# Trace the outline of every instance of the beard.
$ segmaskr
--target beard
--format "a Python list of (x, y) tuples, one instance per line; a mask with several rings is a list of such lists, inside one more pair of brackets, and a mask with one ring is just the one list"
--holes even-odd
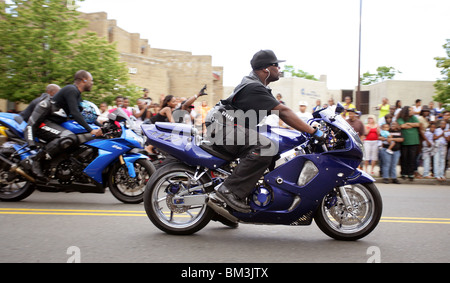
[(92, 90), (92, 85), (85, 85), (84, 87), (84, 91), (89, 92)]

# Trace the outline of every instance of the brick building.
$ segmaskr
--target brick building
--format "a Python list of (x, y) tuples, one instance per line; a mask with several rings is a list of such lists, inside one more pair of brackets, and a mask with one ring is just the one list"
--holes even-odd
[(98, 36), (107, 38), (111, 42), (115, 42), (122, 61), (126, 63), (129, 68), (130, 83), (149, 90), (150, 96), (154, 99), (158, 100), (161, 94), (167, 95), (170, 94), (181, 97), (188, 97), (197, 94), (200, 89), (206, 84), (208, 85), (208, 96), (202, 97), (202, 100), (207, 100), (210, 105), (214, 104), (223, 97), (223, 67), (212, 66), (212, 57), (208, 55), (194, 55), (190, 52), (164, 49), (152, 48), (147, 39), (142, 39), (138, 33), (131, 33), (120, 28), (115, 20), (108, 19), (105, 12), (93, 13), (83, 14), (80, 16), (88, 21), (88, 30), (96, 32)]

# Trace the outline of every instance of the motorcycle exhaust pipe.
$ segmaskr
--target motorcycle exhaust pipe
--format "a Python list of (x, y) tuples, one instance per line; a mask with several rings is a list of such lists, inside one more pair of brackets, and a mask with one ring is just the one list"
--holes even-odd
[(19, 169), (18, 165), (12, 162), (6, 158), (1, 155), (0, 156), (0, 161), (4, 162), (10, 166), (10, 172), (19, 174), (29, 181), (33, 183), (36, 183), (36, 180), (25, 172), (20, 168)]
[(223, 203), (219, 200), (215, 198), (215, 193), (214, 193), (212, 194), (211, 194), (208, 200), (207, 205), (211, 208), (217, 213), (222, 216), (231, 221), (237, 223), (239, 222), (239, 219), (234, 216), (227, 210), (222, 206), (219, 204)]

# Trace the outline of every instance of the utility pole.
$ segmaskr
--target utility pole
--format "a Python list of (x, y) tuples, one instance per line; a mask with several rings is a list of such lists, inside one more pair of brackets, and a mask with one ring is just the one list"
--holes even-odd
[(358, 83), (356, 97), (356, 104), (358, 109), (360, 109), (361, 99), (361, 44), (362, 24), (362, 0), (360, 0), (360, 14), (359, 33), (359, 50), (358, 69)]

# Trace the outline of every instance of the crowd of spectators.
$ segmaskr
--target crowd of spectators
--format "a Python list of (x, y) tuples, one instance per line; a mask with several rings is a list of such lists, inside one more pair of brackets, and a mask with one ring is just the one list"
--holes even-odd
[[(360, 167), (371, 175), (380, 175), (385, 183), (400, 183), (397, 174), (397, 166), (400, 165), (400, 178), (412, 180), (416, 178), (435, 179), (439, 181), (444, 181), (449, 162), (449, 156), (450, 132), (449, 128), (450, 120), (450, 113), (439, 103), (433, 101), (423, 106), (421, 100), (417, 99), (413, 106), (402, 106), (402, 102), (398, 99), (394, 105), (390, 105), (388, 98), (383, 98), (380, 104), (374, 108), (378, 113), (378, 117), (374, 115), (362, 116), (353, 103), (351, 97), (345, 97), (343, 104), (345, 111), (343, 116), (358, 134), (363, 142), (365, 150), (364, 160)], [(327, 104), (322, 104), (318, 99), (311, 112), (307, 110), (308, 103), (304, 101), (299, 101), (299, 110), (296, 114), (302, 119), (307, 120), (313, 117), (310, 113), (327, 107), (335, 107), (334, 99), (329, 99)], [(419, 174), (419, 167), (423, 167), (423, 173)], [(281, 103), (281, 93), (278, 97)], [(377, 164), (380, 170), (376, 172)], [(281, 120), (280, 125), (284, 126)]]
[[(148, 96), (148, 90), (144, 89), (144, 95), (135, 101), (134, 106), (130, 106), (130, 101), (127, 97), (119, 96), (115, 97), (115, 105), (108, 105), (105, 101), (99, 105), (100, 115), (98, 118), (98, 123), (103, 123), (108, 120), (107, 115), (119, 107), (123, 109), (127, 115), (135, 120), (138, 126), (144, 123), (169, 122), (180, 122), (193, 125), (198, 129), (201, 134), (206, 129), (204, 124), (206, 115), (210, 109), (206, 100), (203, 100), (199, 109), (195, 109), (194, 103), (201, 95), (198, 94), (189, 98), (183, 97), (176, 97), (172, 95), (162, 95), (159, 97), (159, 101), (155, 102)], [(177, 115), (177, 110), (184, 110), (181, 115)]]
[[(397, 176), (397, 165), (400, 165), (400, 178), (412, 180), (416, 178), (436, 179), (441, 182), (446, 180), (445, 173), (448, 168), (450, 136), (449, 124), (450, 120), (450, 112), (444, 109), (441, 102), (435, 107), (436, 102), (431, 102), (424, 106), (418, 98), (412, 106), (401, 106), (401, 101), (396, 101), (395, 106), (390, 106), (387, 98), (383, 98), (382, 103), (375, 108), (379, 111), (379, 116), (369, 115), (366, 121), (359, 123), (354, 122), (355, 118), (348, 118), (349, 122), (360, 135), (365, 147), (364, 170), (373, 175), (378, 174), (374, 170), (377, 162), (380, 168), (380, 175), (385, 183), (399, 183)], [(423, 174), (419, 173), (419, 167), (423, 167)], [(350, 108), (349, 112), (358, 112)], [(364, 132), (360, 125), (364, 123)]]

